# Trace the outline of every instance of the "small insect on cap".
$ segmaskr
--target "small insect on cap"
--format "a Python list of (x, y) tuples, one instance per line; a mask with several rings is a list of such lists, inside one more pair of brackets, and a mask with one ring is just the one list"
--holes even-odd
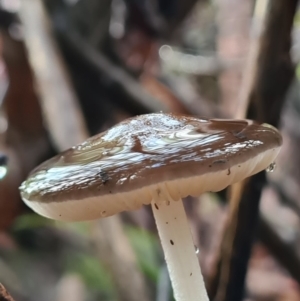
[(89, 220), (112, 215), (125, 210), (132, 210), (149, 203), (154, 199), (168, 198), (176, 200), (189, 195), (197, 196), (206, 191), (219, 191), (231, 184), (250, 176), (268, 167), (275, 159), (282, 143), (281, 134), (273, 127), (266, 124), (258, 124), (248, 120), (232, 120), (202, 119), (158, 113), (139, 116), (123, 121), (110, 129), (89, 139), (83, 143), (66, 151), (47, 161), (34, 170), (20, 188), (23, 201), (36, 212), (47, 217), (60, 220), (73, 221)]

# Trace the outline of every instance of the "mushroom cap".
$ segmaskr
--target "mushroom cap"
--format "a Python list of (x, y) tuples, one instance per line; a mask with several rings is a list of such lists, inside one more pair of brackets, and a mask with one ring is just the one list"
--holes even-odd
[(125, 210), (133, 210), (150, 203), (154, 198), (156, 202), (175, 200), (191, 195), (197, 196), (206, 191), (219, 191), (232, 184), (267, 168), (275, 159), (282, 143), (281, 134), (273, 127), (266, 124), (261, 125), (249, 120), (234, 120), (200, 119), (192, 117), (169, 114), (157, 113), (143, 115), (126, 120), (45, 162), (35, 169), (20, 187), (21, 195), (25, 203), (39, 214), (54, 219), (72, 221), (89, 220), (112, 215)]

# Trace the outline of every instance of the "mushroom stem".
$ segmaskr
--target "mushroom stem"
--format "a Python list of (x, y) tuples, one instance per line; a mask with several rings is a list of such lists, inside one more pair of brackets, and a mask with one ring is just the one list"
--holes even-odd
[(165, 258), (169, 272), (176, 301), (189, 301), (193, 300), (202, 301), (208, 301), (205, 285), (196, 253), (195, 248), (182, 201), (161, 202), (158, 204), (154, 201), (151, 203), (158, 230), (165, 256)]

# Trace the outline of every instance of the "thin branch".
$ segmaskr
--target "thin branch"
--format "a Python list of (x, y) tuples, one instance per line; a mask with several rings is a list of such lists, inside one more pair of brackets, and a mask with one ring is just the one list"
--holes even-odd
[(10, 295), (3, 285), (0, 282), (0, 301), (14, 301), (14, 300)]
[(119, 216), (113, 216), (99, 220), (98, 224), (94, 224), (93, 235), (92, 235), (97, 254), (100, 260), (108, 267), (112, 274), (116, 286), (120, 301), (150, 301), (149, 293), (145, 284), (144, 279), (139, 269), (137, 269), (136, 262), (136, 258), (128, 239), (124, 234), (123, 226)]
[(269, 251), (275, 258), (290, 274), (299, 284), (300, 282), (300, 258), (297, 252), (295, 247), (287, 242), (283, 241), (282, 239), (265, 219), (261, 217), (258, 224), (258, 237), (261, 241), (268, 249)]
[(55, 40), (54, 40), (49, 19), (41, 1), (39, 0), (33, 0), (29, 1), (23, 0), (19, 14), (24, 27), (24, 39), (27, 49), (30, 63), (35, 76), (37, 91), (40, 97), (40, 101), (44, 114), (54, 145), (61, 151), (81, 142), (88, 136), (76, 95), (73, 89), (65, 66)]
[[(30, 63), (35, 74), (37, 84), (40, 97), (41, 107), (48, 126), (49, 133), (59, 151), (77, 144), (87, 139), (89, 135), (87, 129), (84, 118), (78, 104), (77, 98), (70, 81), (50, 28), (50, 22), (43, 6), (42, 0), (23, 0), (20, 16), (25, 28), (25, 41), (28, 51)], [(148, 293), (144, 278), (137, 265), (136, 259), (132, 248), (123, 230), (119, 216), (116, 216), (112, 219), (102, 219), (100, 223), (95, 223), (96, 227), (101, 227), (102, 239), (97, 250), (99, 257), (102, 261), (107, 261), (113, 277), (118, 285), (120, 300), (141, 300), (148, 301)], [(108, 63), (104, 59), (99, 63), (109, 69), (109, 73), (117, 77), (122, 75)], [(99, 59), (95, 51), (87, 55), (96, 55), (96, 63)], [(134, 88), (130, 84), (125, 88), (130, 91)], [(117, 248), (119, 241), (122, 241), (121, 248)], [(102, 249), (114, 251), (112, 252), (101, 252)], [(126, 245), (127, 258), (124, 255), (124, 249)], [(92, 49), (85, 42), (84, 44), (88, 49)], [(81, 43), (77, 39), (76, 42)]]
[(284, 187), (275, 182), (271, 181), (269, 184), (272, 189), (276, 192), (279, 197), (281, 204), (282, 204), (290, 208), (300, 217), (300, 207), (297, 201), (292, 198), (286, 194)]
[(85, 60), (86, 64), (99, 74), (99, 77), (103, 77), (108, 84), (107, 89), (118, 98), (122, 97), (122, 99), (116, 100), (133, 108), (140, 113), (158, 112), (161, 111), (166, 112), (171, 110), (155, 98), (145, 91), (137, 81), (124, 70), (111, 62), (109, 59), (100, 52), (94, 49), (78, 34), (69, 30), (70, 31), (60, 32), (61, 42), (62, 43)]
[[(257, 61), (252, 63), (257, 65), (251, 83), (246, 103), (251, 103), (247, 111), (247, 117), (270, 123), (276, 126), (279, 122), (281, 109), (284, 102), (285, 95), (294, 75), (294, 67), (292, 64), (290, 56), (291, 40), (291, 31), (298, 2), (297, 0), (290, 0), (286, 1), (270, 1), (266, 18), (265, 29), (261, 37), (258, 49)], [(239, 184), (233, 188), (243, 191), (241, 198), (237, 201), (234, 204), (221, 246), (220, 258), (216, 266), (216, 272), (211, 282), (210, 291), (211, 299), (215, 298), (219, 301), (239, 301), (243, 299), (245, 278), (252, 245), (255, 236), (259, 210), (259, 202), (262, 190), (266, 182), (265, 173), (261, 173), (251, 178), (245, 185), (244, 190), (241, 184)]]

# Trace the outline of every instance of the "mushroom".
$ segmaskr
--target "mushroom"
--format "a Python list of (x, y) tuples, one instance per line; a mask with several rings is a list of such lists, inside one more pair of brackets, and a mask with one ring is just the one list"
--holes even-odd
[(66, 221), (85, 221), (110, 216), (125, 210), (133, 210), (145, 205), (151, 204), (169, 271), (176, 301), (208, 300), (194, 245), (181, 199), (189, 195), (198, 196), (205, 191), (219, 191), (232, 184), (267, 168), (275, 159), (282, 143), (281, 135), (272, 125), (260, 124), (247, 120), (233, 120), (201, 119), (170, 114), (156, 113), (128, 119), (47, 161), (34, 170), (20, 188), (23, 201), (36, 212), (49, 218)]

